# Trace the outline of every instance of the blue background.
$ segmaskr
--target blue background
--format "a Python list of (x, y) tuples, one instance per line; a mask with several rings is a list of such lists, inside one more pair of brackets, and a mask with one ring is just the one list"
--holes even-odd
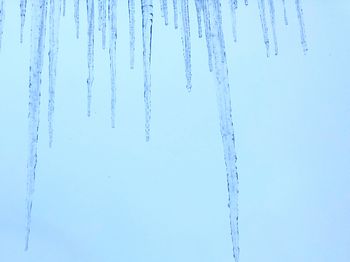
[[(146, 144), (144, 136), (143, 80), (139, 0), (136, 3), (136, 50), (135, 70), (129, 70), (129, 47), (127, 1), (118, 2), (117, 127), (110, 129), (110, 89), (108, 52), (101, 49), (101, 36), (96, 27), (95, 77), (91, 118), (86, 117), (87, 38), (85, 1), (81, 1), (81, 38), (76, 41), (72, 1), (67, 1), (66, 17), (62, 18), (57, 82), (54, 142), (52, 150), (48, 146), (47, 113), (48, 87), (48, 60), (46, 55), (43, 76), (37, 174), (32, 217), (32, 229), (29, 251), (24, 253), (27, 132), (29, 45), (31, 13), (28, 9), (23, 45), (19, 44), (19, 1), (5, 1), (6, 11), (2, 49), (0, 55), (0, 261), (165, 261), (169, 262), (190, 261), (213, 262), (232, 261), (225, 168), (216, 105), (214, 77), (208, 73), (205, 40), (198, 40), (194, 1), (190, 1), (192, 40), (193, 90), (189, 95), (186, 90), (180, 30), (174, 31), (170, 10), (170, 25), (166, 28), (160, 16), (159, 0), (155, 2), (152, 67), (152, 114), (151, 141)], [(267, 59), (263, 43), (257, 3), (252, 0), (247, 8), (240, 0), (237, 21), (238, 43), (233, 43), (228, 5), (224, 0), (224, 27), (230, 78), (239, 172), (240, 249), (242, 262), (257, 261), (350, 262), (350, 123), (350, 29), (349, 25), (350, 5), (348, 1), (303, 1), (306, 29), (310, 51), (304, 57), (300, 43), (299, 30), (294, 1), (287, 1), (289, 26), (284, 26), (282, 1), (276, 1), (277, 25), (280, 54)]]

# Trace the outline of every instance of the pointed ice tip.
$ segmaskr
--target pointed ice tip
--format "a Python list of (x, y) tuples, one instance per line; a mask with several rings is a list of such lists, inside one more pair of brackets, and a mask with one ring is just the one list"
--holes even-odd
[(150, 141), (150, 136), (147, 134), (146, 133), (145, 141), (148, 142)]

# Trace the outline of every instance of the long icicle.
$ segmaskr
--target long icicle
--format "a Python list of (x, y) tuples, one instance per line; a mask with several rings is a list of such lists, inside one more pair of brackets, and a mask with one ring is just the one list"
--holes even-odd
[(236, 21), (236, 11), (238, 7), (238, 5), (237, 0), (230, 0), (230, 5), (231, 17), (232, 27), (232, 31), (234, 42), (237, 42), (237, 38)]
[(24, 42), (23, 41), (23, 33), (25, 22), (26, 11), (27, 5), (27, 0), (21, 0), (20, 3), (20, 11), (21, 21), (20, 38), (20, 43)]
[(272, 28), (273, 38), (275, 51), (275, 55), (278, 55), (278, 44), (276, 31), (275, 10), (274, 4), (274, 0), (268, 0), (269, 9), (270, 13), (271, 24)]
[(268, 29), (266, 21), (265, 3), (265, 0), (256, 0), (258, 1), (258, 5), (260, 16), (261, 23), (263, 34), (264, 43), (265, 43), (267, 57), (269, 57), (270, 52), (269, 48), (270, 44), (269, 45)]
[(74, 0), (74, 17), (76, 28), (76, 37), (78, 40), (79, 36), (79, 8), (80, 10), (79, 4), (79, 0)]
[(111, 81), (111, 125), (113, 129), (115, 126), (115, 121), (116, 93), (116, 52), (117, 30), (117, 0), (110, 0), (109, 13), (110, 18), (109, 22), (110, 26), (110, 33), (109, 42), (110, 44), (109, 49), (110, 61)]
[(220, 119), (220, 127), (223, 145), (225, 162), (226, 166), (229, 200), (230, 216), (231, 234), (233, 246), (233, 255), (236, 262), (239, 262), (239, 241), (238, 218), (238, 177), (236, 163), (235, 141), (232, 117), (231, 102), (231, 96), (228, 75), (228, 69), (226, 60), (225, 49), (222, 27), (222, 22), (220, 6), (220, 2), (216, 0), (207, 0), (209, 4), (211, 27), (211, 33), (213, 45), (213, 49), (215, 64), (214, 62), (216, 80), (217, 86), (216, 90), (217, 98), (217, 102)]
[(299, 19), (300, 32), (301, 42), (303, 49), (304, 55), (308, 50), (308, 48), (306, 38), (305, 28), (303, 14), (303, 10), (301, 6), (301, 0), (295, 0), (295, 3), (297, 11), (298, 21)]
[(133, 69), (134, 68), (135, 46), (135, 0), (128, 0), (128, 4), (129, 20), (129, 40), (130, 64), (130, 68)]
[(182, 37), (183, 49), (185, 64), (185, 71), (187, 83), (186, 82), (186, 87), (188, 91), (191, 91), (192, 85), (191, 80), (192, 76), (191, 67), (191, 49), (190, 30), (189, 15), (188, 4), (188, 0), (181, 0), (181, 5), (182, 25)]
[(198, 37), (201, 38), (202, 38), (202, 15), (203, 9), (202, 4), (203, 6), (203, 0), (195, 0), (195, 4), (197, 17), (198, 31)]
[(41, 88), (41, 75), (43, 66), (43, 62), (45, 43), (46, 19), (47, 13), (47, 0), (32, 0), (32, 11), (31, 34), (30, 68), (29, 77), (29, 109), (28, 118), (29, 122), (28, 127), (29, 141), (29, 148), (27, 164), (27, 185), (26, 208), (26, 225), (25, 246), (25, 250), (28, 250), (31, 222), (32, 203), (35, 183), (35, 177), (37, 161), (38, 131), (39, 131), (40, 104)]
[(49, 147), (53, 146), (52, 145), (53, 139), (53, 120), (55, 105), (55, 89), (56, 83), (57, 61), (58, 56), (59, 36), (59, 30), (61, 11), (61, 0), (50, 0), (49, 23), (49, 29), (50, 27), (49, 34), (49, 92), (48, 115), (48, 119), (49, 141)]
[(173, 0), (173, 7), (174, 15), (173, 13), (174, 19), (174, 28), (177, 29), (178, 27), (178, 2), (177, 0)]
[(153, 15), (153, 5), (152, 0), (141, 0), (142, 22), (143, 49), (143, 54), (144, 76), (144, 91), (145, 113), (145, 131), (146, 141), (149, 141), (150, 137), (150, 131), (151, 109), (151, 57), (152, 37)]
[(0, 0), (0, 50), (1, 52), (2, 41), (3, 29), (3, 25), (5, 17), (4, 3), (3, 0)]
[(206, 1), (207, 0), (202, 0), (203, 2), (203, 6), (202, 4), (203, 10), (203, 16), (205, 28), (206, 43), (208, 55), (208, 61), (209, 71), (212, 72), (213, 70), (213, 50), (212, 45), (211, 34), (210, 19), (208, 7)]
[(87, 88), (87, 115), (90, 116), (91, 114), (91, 105), (92, 91), (92, 87), (94, 79), (94, 0), (86, 0), (87, 8), (87, 12), (88, 34), (88, 50), (87, 54), (88, 64), (88, 69)]
[(288, 20), (286, 6), (285, 0), (282, 0), (283, 7), (284, 17), (284, 21), (285, 25), (288, 25)]

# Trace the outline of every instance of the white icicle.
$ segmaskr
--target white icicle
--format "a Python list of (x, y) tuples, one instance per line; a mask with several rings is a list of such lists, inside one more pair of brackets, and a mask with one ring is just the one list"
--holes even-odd
[(146, 141), (149, 141), (150, 135), (151, 106), (151, 55), (152, 37), (153, 15), (153, 5), (152, 0), (141, 0), (142, 22), (143, 49), (143, 54), (144, 76), (144, 91), (145, 113), (145, 129)]
[(285, 0), (282, 0), (284, 15), (284, 19), (285, 25), (288, 25), (288, 19), (287, 15), (286, 6)]
[(134, 67), (134, 63), (135, 45), (135, 0), (128, 0), (129, 21), (129, 43), (130, 61), (130, 68), (133, 69)]
[(268, 2), (270, 14), (271, 23), (273, 36), (275, 51), (275, 55), (279, 54), (278, 53), (278, 44), (276, 30), (275, 13), (274, 0), (268, 0)]
[(0, 50), (1, 52), (2, 41), (3, 29), (3, 25), (5, 17), (4, 3), (3, 0), (0, 0)]
[(57, 66), (58, 50), (59, 34), (59, 30), (61, 10), (61, 0), (50, 0), (49, 23), (49, 97), (48, 112), (49, 146), (50, 147), (52, 146), (53, 138), (53, 120), (55, 104), (55, 94), (56, 78)]
[(235, 42), (237, 41), (237, 37), (236, 24), (236, 11), (238, 6), (237, 1), (238, 0), (230, 0), (230, 4), (231, 18), (232, 26), (232, 30), (234, 41)]
[(115, 126), (115, 120), (116, 92), (116, 52), (117, 30), (117, 0), (110, 0), (109, 12), (110, 18), (109, 22), (110, 26), (110, 33), (109, 42), (110, 44), (109, 49), (110, 61), (111, 81), (111, 125), (113, 129)]
[(230, 217), (231, 235), (233, 246), (233, 254), (235, 262), (239, 262), (239, 241), (238, 218), (238, 177), (236, 165), (236, 161), (235, 142), (231, 108), (231, 96), (228, 75), (228, 69), (226, 60), (224, 39), (222, 29), (222, 22), (220, 6), (220, 1), (214, 0), (207, 0), (210, 4), (211, 33), (213, 45), (213, 50), (215, 63), (214, 64), (217, 87), (216, 89), (218, 110), (220, 119), (220, 127), (224, 151), (224, 155), (226, 167), (229, 199)]
[(105, 49), (106, 33), (106, 0), (99, 0), (98, 3), (98, 28), (100, 32), (101, 30), (102, 36), (102, 48)]
[(79, 38), (79, 8), (80, 10), (79, 5), (79, 0), (74, 0), (74, 17), (76, 28), (76, 38)]
[(181, 0), (181, 5), (182, 25), (182, 36), (183, 50), (185, 62), (185, 71), (187, 83), (186, 82), (186, 87), (188, 91), (191, 91), (192, 86), (191, 81), (192, 76), (191, 69), (191, 49), (190, 30), (189, 15), (188, 4), (188, 0)]
[(21, 22), (20, 37), (20, 41), (22, 44), (23, 40), (23, 33), (25, 21), (26, 11), (27, 4), (27, 0), (20, 0), (20, 10)]
[(299, 19), (300, 31), (301, 43), (303, 48), (304, 54), (308, 51), (307, 43), (306, 38), (305, 28), (303, 14), (303, 10), (301, 6), (301, 0), (295, 0), (295, 3), (297, 11), (298, 21)]
[(92, 87), (94, 79), (94, 0), (86, 0), (87, 8), (87, 12), (88, 34), (88, 52), (87, 50), (88, 67), (87, 89), (88, 94), (87, 95), (87, 115), (90, 116), (91, 114), (91, 107)]
[(161, 15), (164, 19), (165, 25), (168, 25), (168, 7), (167, 0), (160, 0), (161, 11)]
[(197, 17), (198, 30), (198, 34), (199, 38), (202, 38), (202, 15), (203, 9), (202, 4), (203, 6), (203, 0), (195, 0), (196, 11)]
[(29, 81), (29, 109), (28, 118), (29, 122), (28, 127), (29, 141), (29, 148), (27, 164), (27, 185), (26, 208), (26, 222), (25, 245), (25, 250), (29, 249), (28, 248), (30, 231), (31, 221), (32, 201), (34, 190), (35, 177), (37, 161), (37, 153), (38, 135), (40, 111), (41, 81), (41, 75), (43, 66), (43, 62), (45, 43), (46, 19), (47, 13), (47, 0), (32, 0), (32, 11), (31, 34), (30, 64)]
[(178, 2), (177, 0), (173, 0), (173, 7), (174, 15), (173, 13), (174, 17), (174, 28), (177, 29), (178, 27)]
[(265, 43), (267, 57), (269, 57), (269, 52), (270, 54), (269, 47), (270, 43), (269, 45), (268, 29), (266, 21), (265, 3), (265, 0), (256, 0), (258, 1), (258, 5), (260, 16), (261, 23), (262, 27), (264, 43)]
[(207, 1), (205, 0), (203, 0), (203, 17), (205, 29), (206, 42), (208, 55), (208, 64), (210, 72), (214, 71), (213, 70), (213, 61), (212, 63), (213, 57), (213, 52), (211, 36), (210, 22), (209, 9), (208, 11)]

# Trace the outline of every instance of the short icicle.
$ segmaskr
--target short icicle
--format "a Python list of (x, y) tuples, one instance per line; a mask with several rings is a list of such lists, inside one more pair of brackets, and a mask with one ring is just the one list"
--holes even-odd
[(111, 125), (113, 129), (115, 126), (115, 119), (116, 109), (115, 111), (116, 103), (116, 52), (117, 30), (117, 0), (110, 0), (109, 13), (110, 18), (109, 19), (110, 30), (109, 43), (110, 43), (109, 48), (111, 79)]
[(263, 34), (264, 43), (265, 43), (267, 57), (269, 57), (270, 51), (270, 46), (268, 34), (268, 29), (266, 19), (265, 4), (265, 0), (256, 0), (258, 1), (258, 5), (260, 16), (261, 23)]
[(94, 79), (94, 0), (86, 0), (87, 8), (87, 13), (88, 35), (88, 48), (87, 52), (88, 68), (87, 89), (87, 116), (90, 117), (91, 113), (91, 107), (92, 91), (92, 87)]
[(177, 0), (173, 0), (173, 11), (174, 15), (173, 13), (174, 19), (174, 28), (177, 29), (178, 27), (178, 2)]
[(282, 0), (283, 7), (284, 17), (284, 21), (285, 25), (288, 25), (288, 20), (286, 6), (285, 0)]
[(52, 145), (53, 139), (53, 120), (55, 105), (55, 94), (56, 78), (57, 66), (58, 50), (59, 34), (59, 30), (61, 11), (61, 0), (50, 0), (49, 19), (49, 94), (48, 115), (48, 119), (49, 141), (49, 147), (53, 146)]
[(161, 15), (164, 19), (165, 26), (166, 25), (168, 25), (168, 5), (167, 0), (160, 0), (161, 11)]
[(143, 49), (143, 54), (144, 76), (144, 91), (145, 113), (145, 131), (146, 141), (149, 141), (150, 137), (150, 131), (151, 109), (151, 57), (152, 37), (153, 15), (153, 4), (152, 0), (141, 0), (142, 22), (142, 27)]
[(235, 141), (232, 117), (231, 100), (231, 96), (229, 83), (227, 61), (226, 63), (225, 47), (222, 28), (222, 22), (220, 5), (220, 1), (214, 0), (207, 0), (210, 4), (209, 8), (210, 10), (211, 33), (213, 44), (213, 50), (215, 63), (214, 64), (217, 87), (216, 89), (218, 110), (220, 119), (220, 127), (223, 145), (225, 162), (226, 166), (228, 187), (230, 216), (231, 235), (233, 246), (233, 254), (235, 262), (239, 262), (239, 241), (238, 218), (238, 177), (236, 165), (236, 160)]
[(308, 48), (306, 38), (305, 28), (303, 14), (303, 10), (301, 4), (301, 0), (295, 0), (295, 2), (297, 13), (300, 28), (300, 32), (301, 42), (304, 54), (308, 51)]
[(30, 59), (29, 82), (29, 93), (28, 134), (29, 149), (27, 163), (27, 185), (26, 208), (26, 222), (25, 245), (25, 250), (28, 250), (31, 222), (32, 205), (35, 182), (35, 177), (37, 162), (38, 133), (39, 129), (40, 106), (41, 86), (41, 75), (43, 66), (43, 62), (45, 43), (46, 19), (47, 15), (47, 0), (32, 0), (32, 7), (31, 36)]
[(274, 0), (268, 0), (268, 2), (270, 14), (271, 23), (272, 29), (273, 38), (275, 51), (275, 55), (278, 55), (278, 44), (276, 30), (276, 22), (275, 13)]
[(130, 65), (130, 69), (132, 69), (134, 68), (135, 46), (135, 0), (128, 0), (128, 4), (129, 22), (129, 39)]
[(188, 0), (181, 0), (181, 5), (182, 25), (182, 37), (183, 49), (185, 64), (185, 71), (187, 83), (186, 82), (186, 87), (188, 91), (191, 91), (192, 85), (191, 80), (192, 76), (191, 67), (191, 49), (190, 28), (189, 15), (188, 4)]

